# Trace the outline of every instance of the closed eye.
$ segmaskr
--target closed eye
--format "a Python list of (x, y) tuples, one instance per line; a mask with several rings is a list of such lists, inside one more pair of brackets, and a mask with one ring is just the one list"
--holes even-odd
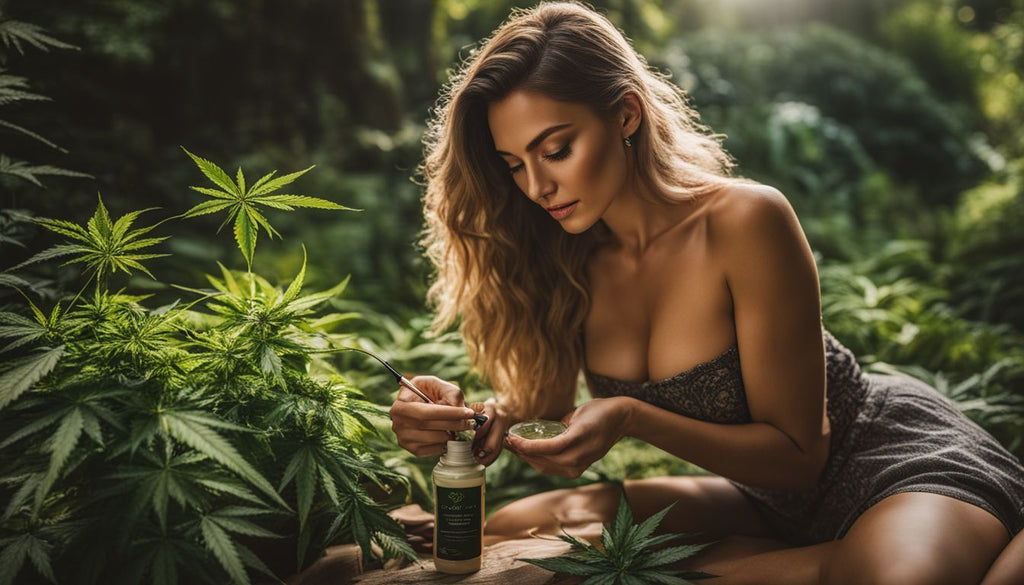
[(553, 153), (544, 155), (543, 156), (544, 159), (552, 161), (559, 161), (564, 159), (568, 157), (571, 153), (571, 145), (567, 143), (567, 144), (557, 151)]

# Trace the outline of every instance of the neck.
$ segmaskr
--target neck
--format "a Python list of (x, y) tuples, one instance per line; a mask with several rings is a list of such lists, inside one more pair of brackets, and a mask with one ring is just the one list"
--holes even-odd
[(602, 218), (619, 246), (631, 256), (641, 257), (662, 236), (678, 225), (693, 212), (693, 206), (690, 202), (674, 203), (663, 202), (651, 197), (644, 197), (632, 190), (619, 195), (609, 207)]

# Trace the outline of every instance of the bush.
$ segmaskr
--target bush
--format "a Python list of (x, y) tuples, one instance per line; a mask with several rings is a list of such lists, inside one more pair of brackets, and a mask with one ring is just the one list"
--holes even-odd
[[(988, 169), (972, 145), (972, 122), (959, 110), (939, 100), (912, 67), (899, 57), (829, 27), (816, 25), (762, 33), (715, 31), (694, 35), (681, 46), (685, 60), (670, 64), (680, 76), (691, 78), (693, 101), (718, 131), (726, 132), (738, 139), (726, 143), (740, 161), (767, 159), (755, 151), (744, 150), (744, 145), (759, 143), (718, 121), (730, 121), (729, 112), (775, 103), (802, 102), (817, 108), (822, 115), (848, 128), (874, 163), (901, 183), (919, 186), (921, 199), (928, 203), (951, 204), (961, 190), (973, 185)], [(850, 162), (832, 160), (831, 164), (844, 165)]]
[[(284, 291), (251, 271), (233, 272), (221, 267), (219, 277), (207, 277), (212, 289), (179, 289), (186, 299), (151, 308), (144, 304), (148, 297), (111, 287), (115, 272), (150, 274), (144, 263), (160, 255), (148, 251), (168, 238), (150, 234), (171, 217), (148, 227), (133, 227), (146, 210), (130, 212), (114, 221), (101, 201), (85, 226), (58, 219), (38, 219), (37, 223), (67, 240), (38, 254), (22, 265), (62, 258), (85, 267), (87, 277), (79, 292), (45, 308), (25, 296), (19, 307), (0, 313), (0, 338), (7, 340), (0, 384), (0, 501), (7, 502), (0, 518), (0, 584), (41, 582), (76, 583), (248, 583), (254, 573), (276, 578), (307, 566), (333, 541), (356, 541), (365, 556), (413, 557), (400, 527), (377, 500), (408, 483), (383, 465), (366, 442), (374, 433), (373, 418), (381, 414), (337, 369), (330, 358), (347, 338), (328, 329), (345, 316), (317, 311), (344, 290), (345, 282), (319, 293), (301, 295), (306, 263)], [(248, 188), (240, 168), (234, 181), (209, 161), (192, 157), (217, 188), (192, 187), (211, 198), (176, 218), (226, 212), (246, 264), (251, 267), (259, 229), (278, 235), (256, 204), (287, 210), (299, 207), (346, 209), (326, 200), (306, 196), (273, 194), (307, 171), (276, 177), (270, 172)], [(274, 551), (294, 550), (291, 560)]]

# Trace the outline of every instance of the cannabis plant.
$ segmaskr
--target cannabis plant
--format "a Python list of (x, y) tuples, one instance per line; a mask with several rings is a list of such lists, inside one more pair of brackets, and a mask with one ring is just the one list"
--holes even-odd
[[(318, 197), (277, 193), (310, 169), (277, 177), (271, 172), (249, 186), (240, 168), (233, 179), (214, 163), (188, 153), (215, 188), (192, 187), (209, 198), (184, 213), (146, 226), (138, 223), (154, 210), (136, 210), (114, 219), (101, 199), (84, 226), (61, 219), (36, 219), (37, 224), (65, 239), (14, 268), (2, 284), (18, 286), (22, 267), (57, 260), (83, 269), (80, 289), (47, 307), (25, 295), (21, 306), (0, 313), (0, 577), (0, 583), (249, 583), (256, 574), (276, 580), (311, 564), (329, 543), (358, 542), (366, 557), (413, 557), (400, 526), (388, 516), (380, 498), (407, 483), (388, 469), (366, 445), (381, 409), (368, 402), (331, 361), (343, 337), (325, 328), (338, 317), (322, 309), (345, 288), (346, 280), (325, 291), (304, 295), (305, 260), (296, 277), (283, 289), (251, 271), (258, 229), (278, 235), (256, 204), (287, 211), (299, 207), (348, 209)], [(146, 306), (150, 298), (113, 285), (119, 274), (154, 276), (146, 263), (165, 254), (157, 250), (167, 236), (154, 235), (162, 223), (224, 211), (247, 267), (242, 273), (220, 266), (206, 289), (175, 288), (183, 297), (159, 307)]]
[(559, 557), (521, 560), (555, 572), (587, 577), (580, 585), (685, 585), (691, 583), (690, 579), (701, 579), (715, 576), (697, 571), (684, 571), (672, 568), (673, 564), (693, 556), (710, 544), (696, 544), (665, 547), (665, 545), (685, 535), (671, 534), (654, 535), (655, 530), (674, 504), (665, 508), (639, 524), (633, 524), (633, 516), (623, 492), (615, 518), (611, 526), (603, 527), (600, 546), (591, 545), (566, 533), (559, 537), (573, 547), (568, 554)]
[[(0, 108), (5, 108), (17, 103), (26, 102), (49, 101), (46, 96), (30, 91), (29, 80), (25, 77), (11, 74), (7, 68), (10, 54), (15, 51), (22, 57), (27, 46), (43, 51), (47, 51), (52, 48), (65, 50), (78, 48), (53, 38), (37, 25), (4, 18), (0, 11)], [(12, 157), (10, 153), (0, 149), (0, 175), (10, 175), (42, 187), (39, 176), (61, 176), (88, 177), (88, 175), (49, 165), (34, 164)], [(60, 152), (66, 152), (56, 144), (43, 136), (8, 119), (0, 118), (0, 129), (30, 138)]]

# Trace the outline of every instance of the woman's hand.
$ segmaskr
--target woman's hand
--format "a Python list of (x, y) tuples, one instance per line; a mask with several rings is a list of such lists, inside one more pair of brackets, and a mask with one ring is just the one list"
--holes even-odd
[(596, 399), (586, 402), (564, 417), (562, 421), (567, 427), (566, 432), (554, 438), (529, 440), (511, 435), (507, 436), (506, 446), (524, 461), (543, 474), (577, 478), (593, 463), (605, 455), (611, 447), (624, 436), (630, 412), (629, 398), (615, 397), (606, 399)]
[(508, 429), (514, 423), (493, 398), (483, 403), (483, 412), (489, 419), (477, 430), (473, 442), (473, 453), (478, 462), (485, 465), (489, 465), (495, 461), (502, 450), (504, 437)]
[(457, 386), (433, 376), (417, 376), (410, 381), (432, 400), (435, 404), (426, 403), (409, 389), (402, 387), (389, 412), (392, 422), (392, 429), (398, 438), (398, 444), (415, 455), (421, 457), (441, 454), (450, 436), (449, 431), (462, 431), (472, 429), (474, 411), (466, 406), (462, 392)]

